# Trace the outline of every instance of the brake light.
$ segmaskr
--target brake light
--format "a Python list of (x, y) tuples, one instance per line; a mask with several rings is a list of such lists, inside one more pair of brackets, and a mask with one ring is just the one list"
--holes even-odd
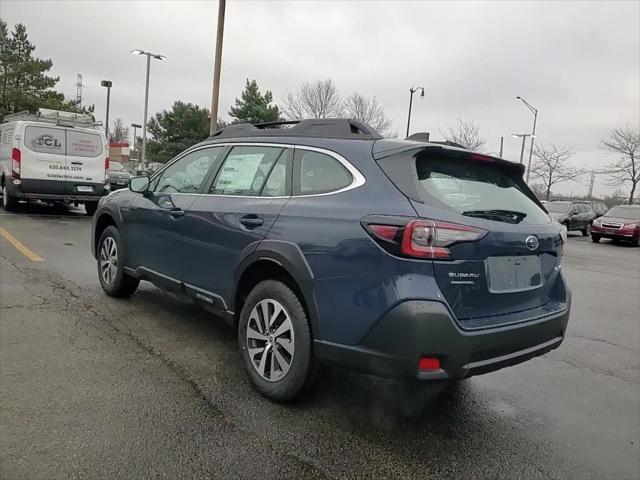
[[(470, 226), (434, 220), (421, 219), (408, 221), (401, 217), (375, 217), (372, 224), (364, 220), (362, 224), (378, 244), (386, 250), (395, 255), (431, 259), (451, 259), (449, 247), (455, 244), (473, 242), (482, 238), (487, 234), (486, 230)], [(391, 224), (378, 223), (386, 220)]]
[(109, 178), (108, 173), (110, 165), (109, 157), (107, 157), (105, 158), (104, 167), (104, 179), (105, 183), (107, 183)]
[(19, 179), (21, 172), (21, 151), (17, 148), (13, 148), (11, 158), (12, 156), (12, 178)]
[(469, 226), (444, 222), (429, 220), (412, 220), (407, 224), (402, 238), (401, 249), (401, 253), (408, 256), (437, 259), (450, 259), (450, 251), (448, 247), (458, 243), (464, 243), (477, 241), (486, 235), (486, 231), (481, 229)]
[(470, 160), (478, 161), (491, 162), (495, 162), (495, 158), (486, 155), (475, 153), (474, 153), (469, 156)]

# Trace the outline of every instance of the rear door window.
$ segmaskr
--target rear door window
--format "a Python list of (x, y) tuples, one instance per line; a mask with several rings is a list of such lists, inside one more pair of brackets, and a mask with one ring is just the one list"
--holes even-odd
[(460, 158), (449, 158), (435, 154), (423, 153), (415, 157), (415, 164), (418, 183), (426, 199), (435, 199), (450, 208), (464, 215), (509, 223), (544, 224), (549, 222), (549, 218), (542, 208), (533, 200), (534, 196), (523, 181), (519, 171), (496, 163)]
[(101, 135), (89, 132), (72, 130), (66, 130), (66, 141), (67, 145), (66, 150), (68, 156), (83, 157), (96, 157), (103, 154), (103, 144)]
[(329, 155), (319, 152), (301, 149), (296, 149), (295, 155), (294, 172), (294, 195), (307, 195), (328, 193), (340, 190), (347, 187), (352, 184), (353, 178), (347, 169), (336, 159)]
[(24, 136), (24, 143), (27, 149), (39, 153), (62, 155), (66, 155), (66, 139), (65, 130), (61, 128), (57, 128), (34, 126), (26, 126)]

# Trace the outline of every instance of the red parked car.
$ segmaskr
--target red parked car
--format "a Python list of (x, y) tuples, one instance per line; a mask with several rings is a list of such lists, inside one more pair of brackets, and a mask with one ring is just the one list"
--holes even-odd
[(593, 221), (591, 232), (592, 241), (596, 243), (602, 238), (609, 238), (615, 241), (620, 240), (630, 241), (633, 246), (637, 247), (639, 243), (640, 233), (640, 205), (621, 205), (612, 207), (603, 216), (598, 218)]

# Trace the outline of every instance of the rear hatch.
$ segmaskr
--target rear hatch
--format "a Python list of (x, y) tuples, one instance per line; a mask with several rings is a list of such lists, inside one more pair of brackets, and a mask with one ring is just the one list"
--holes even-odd
[(84, 194), (101, 193), (105, 179), (105, 168), (107, 155), (104, 136), (101, 132), (89, 129), (28, 123), (24, 126), (21, 153), (21, 176), (24, 190), (33, 193), (68, 194)]
[[(491, 318), (490, 323), (503, 323), (517, 320), (522, 314), (531, 319), (532, 310), (539, 309), (541, 314), (556, 307), (566, 299), (559, 277), (559, 266), (563, 248), (559, 225), (551, 221), (540, 203), (524, 182), (520, 165), (463, 150), (432, 146), (411, 149), (378, 159), (378, 163), (396, 186), (409, 198), (419, 217), (425, 220), (429, 246), (437, 284), (459, 322), (471, 326), (486, 325), (484, 319)], [(424, 232), (415, 231), (417, 244), (426, 238)]]

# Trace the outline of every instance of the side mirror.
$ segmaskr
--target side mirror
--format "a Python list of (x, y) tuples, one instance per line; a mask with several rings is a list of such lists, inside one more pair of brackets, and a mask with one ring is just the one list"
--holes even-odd
[(148, 191), (150, 185), (150, 181), (148, 176), (135, 176), (130, 179), (129, 183), (129, 187), (131, 191), (138, 193), (144, 193)]

